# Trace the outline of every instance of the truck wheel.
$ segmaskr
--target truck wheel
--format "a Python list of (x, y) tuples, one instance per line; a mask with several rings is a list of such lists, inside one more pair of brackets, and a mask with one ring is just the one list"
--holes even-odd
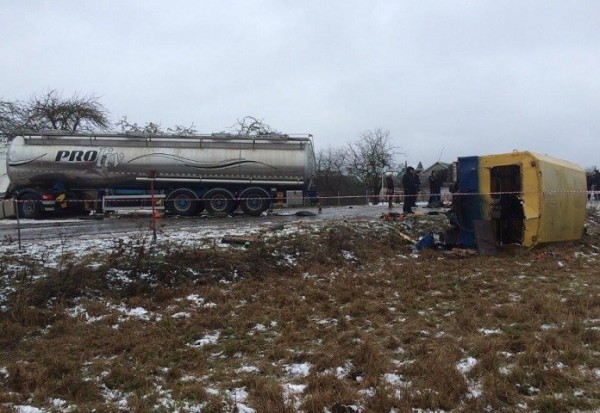
[(204, 197), (204, 204), (206, 211), (210, 214), (217, 214), (221, 213), (230, 214), (234, 211), (235, 205), (234, 198), (232, 194), (228, 191), (224, 189), (215, 189), (208, 192)]
[(245, 214), (252, 216), (260, 216), (263, 211), (267, 210), (271, 202), (269, 194), (264, 190), (260, 188), (250, 188), (240, 193), (240, 199), (241, 207)]
[(179, 190), (169, 195), (166, 205), (167, 209), (171, 212), (178, 215), (185, 216), (190, 216), (195, 214), (198, 212), (199, 202), (194, 192), (187, 190)]
[(18, 206), (19, 210), (19, 217), (25, 219), (37, 219), (41, 217), (42, 213), (42, 208), (40, 202), (40, 197), (33, 193), (26, 193), (20, 197)]

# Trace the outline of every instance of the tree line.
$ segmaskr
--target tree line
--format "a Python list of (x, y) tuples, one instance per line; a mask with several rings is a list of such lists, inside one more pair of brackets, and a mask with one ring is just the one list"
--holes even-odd
[[(110, 113), (97, 96), (75, 94), (70, 97), (65, 97), (56, 90), (50, 90), (25, 100), (7, 101), (0, 98), (0, 134), (9, 139), (23, 133), (40, 131), (52, 129), (73, 132), (100, 132), (116, 129), (123, 133), (194, 135), (197, 131), (193, 123), (189, 126), (177, 125), (165, 129), (159, 123), (151, 122), (140, 124), (131, 121), (124, 115), (115, 124), (110, 121)], [(380, 190), (382, 172), (401, 169), (397, 158), (401, 154), (393, 144), (389, 130), (378, 128), (361, 132), (356, 140), (341, 147), (321, 149), (316, 152), (317, 183), (322, 194), (333, 196), (342, 194), (351, 195), (362, 194), (366, 191), (375, 194)], [(247, 136), (255, 136), (280, 132), (260, 119), (246, 115), (230, 127), (231, 133)]]

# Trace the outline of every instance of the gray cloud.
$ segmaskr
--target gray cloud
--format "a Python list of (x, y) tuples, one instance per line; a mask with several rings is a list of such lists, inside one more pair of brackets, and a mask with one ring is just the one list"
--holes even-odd
[(505, 152), (515, 149), (530, 150), (578, 162), (582, 166), (600, 165), (600, 81), (597, 74), (600, 63), (600, 3), (587, 1), (354, 1), (172, 1), (27, 1), (0, 4), (0, 52), (3, 57), (1, 99), (22, 99), (50, 88), (69, 95), (75, 92), (97, 94), (116, 118), (124, 114), (135, 122), (159, 121), (165, 126), (194, 123), (202, 133), (224, 130), (246, 114), (256, 116), (284, 132), (313, 132), (318, 148), (342, 146), (354, 140), (363, 129), (388, 128), (396, 145), (404, 151), (409, 164), (436, 162), (443, 148), (442, 160), (454, 160), (457, 156)]

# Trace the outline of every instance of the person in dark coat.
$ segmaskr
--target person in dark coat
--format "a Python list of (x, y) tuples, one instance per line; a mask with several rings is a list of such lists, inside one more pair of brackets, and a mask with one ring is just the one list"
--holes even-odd
[(406, 214), (413, 214), (412, 208), (416, 203), (416, 198), (418, 191), (418, 187), (419, 183), (416, 176), (415, 171), (413, 167), (408, 167), (402, 178), (402, 182), (404, 193), (403, 212)]
[(393, 206), (394, 186), (393, 177), (391, 172), (386, 172), (385, 176), (386, 195), (389, 208), (392, 208)]
[(418, 196), (419, 193), (421, 189), (421, 178), (420, 173), (421, 175), (422, 170), (414, 170), (414, 175), (416, 183), (416, 191), (415, 195), (412, 199), (412, 203), (411, 208), (416, 207), (416, 203)]
[(599, 201), (600, 197), (600, 171), (597, 169), (595, 169), (592, 174), (591, 178), (594, 194), (594, 199)]
[(427, 207), (432, 208), (441, 206), (441, 194), (442, 180), (441, 180), (438, 172), (434, 170), (431, 173), (428, 179), (429, 181), (430, 195)]

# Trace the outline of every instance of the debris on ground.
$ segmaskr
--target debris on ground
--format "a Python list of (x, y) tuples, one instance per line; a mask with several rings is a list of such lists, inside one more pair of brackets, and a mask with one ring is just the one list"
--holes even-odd
[(424, 213), (420, 212), (409, 215), (392, 211), (381, 214), (381, 219), (394, 229), (395, 233), (405, 240), (415, 245), (418, 250), (425, 248), (437, 248), (442, 246), (445, 242), (445, 235), (452, 227), (448, 218), (445, 214), (433, 213)]
[(252, 236), (230, 235), (227, 235), (222, 238), (222, 243), (233, 244), (238, 244), (245, 245), (249, 243), (258, 242), (260, 238), (253, 236)]

